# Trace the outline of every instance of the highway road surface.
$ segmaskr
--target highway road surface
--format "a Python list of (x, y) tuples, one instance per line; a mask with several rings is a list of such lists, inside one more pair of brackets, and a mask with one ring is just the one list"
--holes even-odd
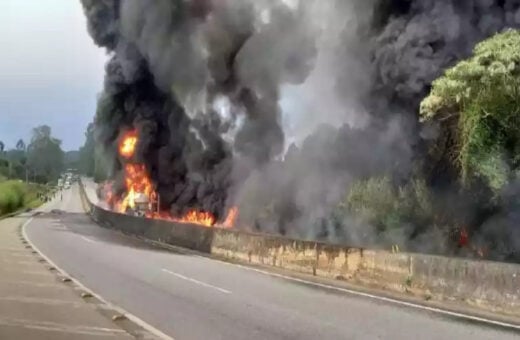
[(78, 186), (73, 186), (53, 208), (64, 210), (63, 214), (50, 214), (33, 219), (25, 228), (29, 240), (52, 261), (93, 291), (177, 340), (200, 339), (249, 339), (253, 340), (280, 339), (404, 339), (416, 340), (445, 339), (498, 340), (519, 339), (519, 333), (419, 309), (400, 306), (387, 302), (319, 288), (203, 257), (154, 249), (142, 242), (96, 226), (82, 211)]

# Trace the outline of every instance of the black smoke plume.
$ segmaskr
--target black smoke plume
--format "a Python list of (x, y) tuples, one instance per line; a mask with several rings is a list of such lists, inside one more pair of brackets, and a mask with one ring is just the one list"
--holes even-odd
[[(95, 122), (98, 139), (112, 159), (117, 159), (116, 150), (118, 138), (124, 129), (137, 128), (141, 137), (136, 158), (146, 163), (164, 204), (175, 214), (189, 208), (207, 210), (221, 218), (231, 203), (238, 203), (246, 224), (253, 228), (313, 239), (318, 238), (348, 242), (375, 242), (376, 234), (347, 221), (340, 227), (314, 221), (324, 221), (354, 180), (388, 174), (397, 183), (406, 181), (414, 170), (415, 165), (427, 163), (424, 146), (438, 134), (418, 124), (418, 106), (434, 80), (448, 67), (468, 56), (476, 43), (507, 27), (520, 27), (520, 0), (240, 0), (81, 0), (88, 20), (88, 29), (95, 42), (110, 53), (103, 90)], [(274, 200), (274, 206), (269, 207), (269, 218), (262, 218), (262, 209)], [(434, 169), (431, 181), (443, 176), (442, 170)], [(402, 238), (417, 234), (412, 227)], [(114, 177), (121, 166), (116, 160), (114, 168)]]
[[(211, 212), (220, 218), (225, 208), (230, 179), (233, 152), (247, 159), (253, 164), (264, 164), (283, 151), (284, 137), (280, 123), (279, 92), (281, 83), (302, 83), (311, 69), (315, 51), (312, 34), (306, 29), (304, 7), (290, 9), (284, 4), (268, 1), (258, 4), (252, 1), (121, 0), (83, 1), (89, 31), (96, 43), (110, 51), (111, 58), (107, 65), (104, 90), (100, 99), (96, 120), (98, 140), (115, 159), (118, 138), (125, 129), (137, 128), (140, 138), (136, 159), (146, 164), (156, 185), (163, 205), (170, 207), (175, 215), (190, 207)], [(220, 115), (215, 107), (223, 99), (230, 108), (227, 117)], [(229, 143), (222, 137), (226, 134), (234, 135), (233, 142)], [(115, 163), (114, 176), (120, 168), (120, 163)]]

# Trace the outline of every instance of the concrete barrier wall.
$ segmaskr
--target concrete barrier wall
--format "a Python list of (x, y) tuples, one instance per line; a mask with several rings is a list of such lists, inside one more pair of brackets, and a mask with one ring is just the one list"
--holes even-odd
[(142, 218), (119, 214), (105, 210), (92, 204), (82, 189), (82, 196), (86, 209), (95, 221), (105, 227), (164, 243), (200, 251), (221, 258), (255, 264), (271, 266), (327, 278), (340, 279), (401, 292), (407, 292), (427, 298), (462, 301), (485, 309), (520, 316), (520, 265), (504, 263), (410, 253), (393, 253), (388, 251), (353, 248), (317, 242), (296, 240), (278, 236), (215, 228), (157, 220), (146, 220)]
[(208, 253), (210, 252), (213, 234), (213, 230), (202, 226), (169, 222), (160, 220), (148, 220), (138, 217), (120, 214), (105, 210), (92, 204), (91, 214), (93, 218), (99, 224), (105, 227), (118, 230), (128, 234), (144, 237), (155, 241)]
[(520, 265), (513, 264), (420, 254), (406, 253), (396, 253), (380, 250), (371, 250), (330, 245), (318, 242), (298, 241), (276, 236), (259, 235), (216, 229), (214, 233), (211, 253), (225, 258), (272, 266), (329, 278), (339, 279), (366, 284), (401, 292), (409, 292), (429, 299), (462, 301), (481, 308), (520, 316)]

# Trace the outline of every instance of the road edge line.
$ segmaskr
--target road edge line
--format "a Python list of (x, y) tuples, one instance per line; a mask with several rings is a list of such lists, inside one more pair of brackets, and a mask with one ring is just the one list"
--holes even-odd
[(26, 232), (26, 226), (30, 224), (35, 218), (31, 217), (21, 225), (21, 229), (23, 237), (36, 252), (59, 272), (63, 275), (71, 279), (71, 281), (79, 287), (92, 295), (110, 308), (123, 315), (128, 319), (152, 334), (164, 340), (176, 340), (172, 337), (167, 335), (158, 329), (133, 314), (118, 306), (108, 301), (87, 287), (78, 280), (70, 275), (46, 256), (29, 238)]
[[(246, 270), (254, 271), (264, 275), (276, 277), (312, 286), (320, 287), (324, 289), (333, 290), (352, 295), (359, 296), (370, 299), (382, 301), (393, 304), (404, 306), (411, 308), (424, 310), (429, 312), (478, 322), (483, 324), (487, 324), (501, 327), (507, 329), (518, 331), (520, 331), (520, 325), (486, 318), (465, 313), (452, 311), (436, 307), (428, 306), (417, 303), (397, 299), (355, 290), (347, 288), (339, 287), (323, 283), (315, 282), (268, 271), (240, 264), (228, 262), (218, 259), (210, 259), (227, 265), (236, 266)], [(200, 255), (195, 255), (199, 257), (205, 257)]]
[(372, 293), (321, 283), (270, 271), (246, 264), (238, 263), (220, 258), (212, 254), (202, 253), (198, 251), (167, 244), (160, 242), (137, 237), (138, 239), (161, 248), (166, 249), (174, 250), (211, 261), (218, 262), (225, 265), (237, 267), (249, 271), (253, 271), (268, 276), (275, 277), (307, 285), (329, 290), (336, 291), (373, 300), (378, 300), (391, 304), (403, 306), (408, 308), (421, 310), (440, 315), (448, 316), (480, 323), (484, 325), (498, 327), (507, 330), (516, 332), (520, 331), (520, 324), (503, 321), (495, 320), (481, 316), (473, 315), (466, 313), (438, 307), (430, 306), (414, 302)]

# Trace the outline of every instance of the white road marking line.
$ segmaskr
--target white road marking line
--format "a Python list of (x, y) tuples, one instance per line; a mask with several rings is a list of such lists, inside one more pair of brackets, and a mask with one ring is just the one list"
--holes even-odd
[(108, 308), (112, 309), (120, 314), (125, 315), (128, 319), (159, 338), (165, 340), (175, 340), (173, 337), (169, 336), (162, 332), (158, 329), (147, 323), (135, 315), (128, 312), (122, 308), (111, 303), (85, 286), (81, 282), (74, 278), (70, 275), (64, 270), (58, 266), (38, 249), (33, 242), (27, 237), (26, 227), (34, 220), (31, 218), (22, 225), (22, 234), (24, 238), (39, 254), (43, 258), (51, 265), (57, 269), (62, 275), (70, 278), (74, 284), (90, 294), (105, 304)]
[(195, 254), (194, 256), (208, 260), (219, 262), (226, 265), (239, 267), (243, 269), (260, 273), (269, 276), (281, 278), (291, 281), (328, 289), (363, 297), (412, 308), (424, 310), (431, 312), (465, 319), (480, 322), (513, 329), (520, 330), (520, 325), (485, 318), (462, 313), (450, 311), (434, 307), (431, 307), (386, 297), (334, 286), (310, 281), (263, 270), (238, 264), (223, 261), (205, 256)]
[(66, 225), (62, 224), (56, 224), (52, 225), (52, 228), (58, 230), (68, 230), (68, 227)]
[(92, 243), (96, 243), (97, 242), (87, 237), (83, 236), (81, 236), (82, 239), (88, 242)]
[(163, 268), (162, 271), (169, 274), (173, 275), (181, 279), (200, 285), (205, 287), (214, 289), (227, 294), (231, 294), (231, 291), (212, 285), (195, 279), (191, 278), (185, 276), (169, 270)]
[(25, 319), (5, 318), (0, 317), (0, 325), (4, 326), (21, 327), (31, 329), (76, 334), (96, 336), (114, 336), (126, 333), (124, 330), (120, 329), (99, 327), (76, 325), (61, 324), (53, 322), (32, 320)]

